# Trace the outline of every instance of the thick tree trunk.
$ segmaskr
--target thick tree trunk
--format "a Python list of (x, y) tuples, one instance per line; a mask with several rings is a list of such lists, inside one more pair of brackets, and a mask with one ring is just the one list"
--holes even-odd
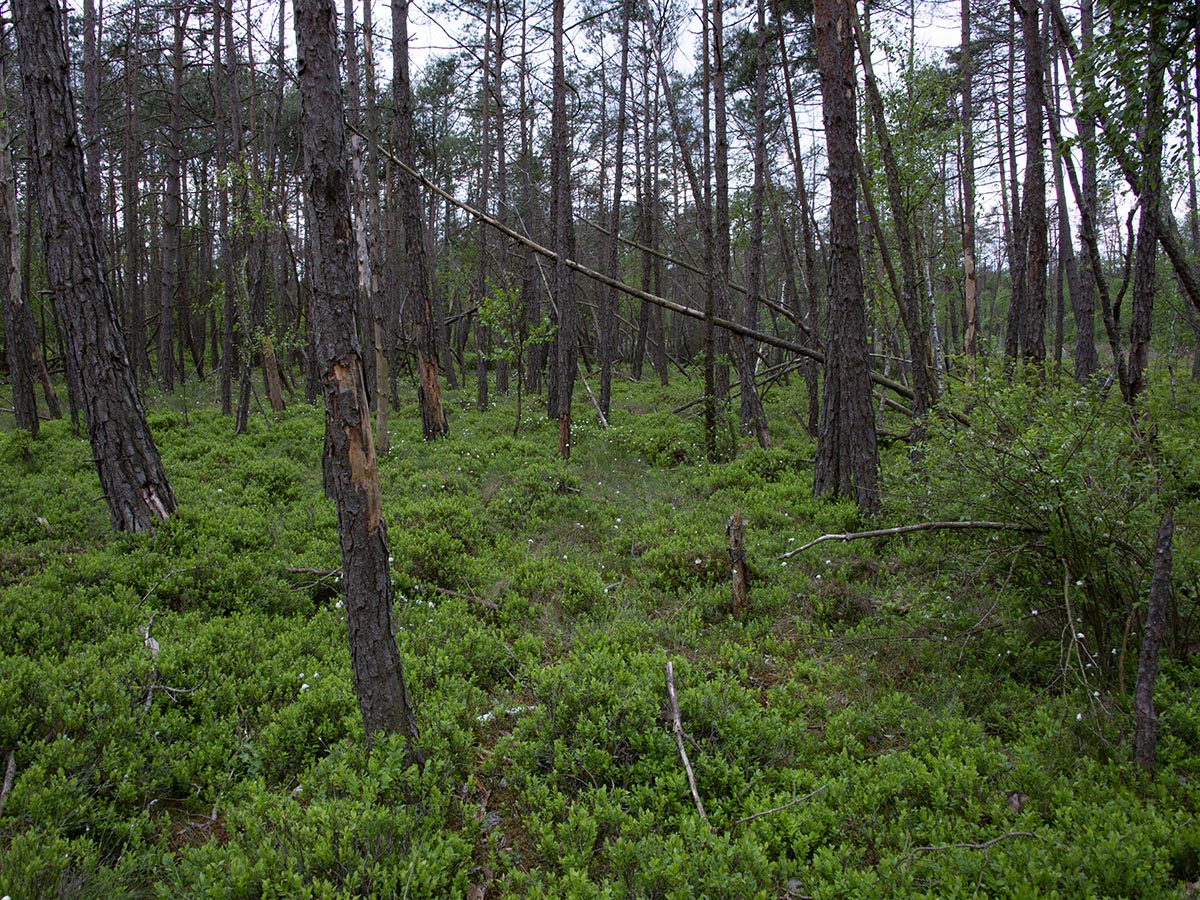
[(865, 303), (860, 255), (856, 189), (857, 125), (855, 103), (854, 18), (857, 14), (854, 0), (816, 0), (814, 7), (814, 31), (820, 75), (824, 124), (827, 144), (831, 203), (830, 210), (831, 275), (829, 326), (824, 371), (824, 386), (814, 476), (814, 494), (852, 497), (865, 512), (875, 512), (879, 504), (877, 485), (878, 454), (872, 405)]
[(418, 734), (392, 624), (393, 592), (389, 570), (386, 528), (382, 517), (379, 479), (354, 316), (355, 271), (343, 107), (337, 49), (336, 12), (332, 0), (297, 0), (295, 7), (297, 54), (301, 98), (305, 188), (311, 214), (309, 237), (315, 264), (312, 271), (314, 329), (326, 411), (326, 482), (337, 504), (349, 641), (355, 688), (368, 740), (380, 733), (398, 733), (410, 739), (410, 755)]
[(75, 110), (58, 7), (52, 0), (16, 0), (13, 8), (35, 168), (47, 275), (58, 300), (70, 364), (77, 373), (85, 373), (79, 388), (94, 459), (114, 529), (130, 531), (149, 530), (173, 513), (176, 504), (138, 396), (111, 292), (103, 273), (99, 237), (87, 203), (82, 150), (75, 122)]

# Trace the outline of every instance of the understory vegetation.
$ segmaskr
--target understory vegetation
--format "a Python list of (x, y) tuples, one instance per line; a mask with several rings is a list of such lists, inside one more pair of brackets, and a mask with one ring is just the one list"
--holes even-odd
[[(557, 424), (528, 408), (514, 438), (515, 396), (477, 412), (471, 392), (447, 393), (450, 437), (424, 443), (413, 397), (392, 419), (392, 450), (380, 463), (398, 601), (394, 615), (427, 763), (408, 767), (401, 738), (365, 745), (351, 677), (339, 591), (335, 511), (322, 492), (323, 413), (305, 405), (253, 420), (240, 438), (194, 384), (150, 401), (150, 419), (180, 510), (153, 535), (112, 535), (86, 442), (61, 421), (44, 423), (40, 435), (0, 433), (0, 756), (16, 773), (0, 811), (0, 894), (23, 898), (611, 897), (616, 898), (1191, 897), (1200, 881), (1200, 606), (1200, 389), (1165, 373), (1149, 387), (1135, 422), (1118, 394), (980, 372), (974, 384), (951, 383), (923, 444), (909, 446), (900, 417), (884, 447), (882, 516), (863, 521), (852, 503), (814, 501), (804, 384), (797, 379), (765, 392), (774, 448), (739, 438), (729, 411), (722, 462), (704, 459), (702, 421), (670, 411), (692, 397), (692, 383), (615, 385), (610, 428), (597, 426), (581, 393), (569, 463), (557, 457)], [(1176, 517), (1171, 625), (1157, 684), (1158, 765), (1152, 778), (1133, 766), (1133, 687), (1155, 529), (1168, 507)], [(816, 537), (934, 520), (990, 520), (1021, 527), (824, 542), (782, 559)], [(726, 522), (737, 509), (746, 520), (749, 607), (733, 618)], [(703, 819), (674, 739), (664, 668), (670, 662)]]

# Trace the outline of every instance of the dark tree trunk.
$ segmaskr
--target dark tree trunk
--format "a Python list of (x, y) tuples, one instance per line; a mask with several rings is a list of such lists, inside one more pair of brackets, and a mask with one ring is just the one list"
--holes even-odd
[(176, 504), (141, 405), (111, 292), (103, 272), (99, 239), (87, 202), (82, 151), (75, 123), (75, 111), (58, 8), (52, 0), (16, 0), (13, 8), (37, 180), (37, 189), (47, 273), (61, 310), (65, 341), (74, 371), (86, 374), (79, 387), (94, 459), (114, 529), (132, 531), (149, 530), (172, 514)]
[(831, 255), (829, 324), (825, 358), (824, 385), (814, 476), (814, 494), (853, 498), (862, 510), (873, 513), (879, 506), (877, 483), (878, 454), (871, 398), (867, 324), (860, 253), (856, 187), (857, 125), (855, 104), (854, 23), (856, 8), (853, 0), (816, 0), (814, 7), (814, 31), (820, 77), (830, 185), (830, 233)]
[[(893, 152), (882, 99), (876, 83), (869, 50), (862, 29), (855, 26), (864, 70), (866, 90), (876, 137), (884, 166), (886, 182), (901, 263), (901, 280), (896, 298), (910, 347), (910, 368), (913, 392), (913, 412), (919, 440), (924, 436), (924, 424), (934, 393), (934, 385), (929, 372), (930, 338), (921, 310), (921, 291), (914, 234), (916, 218), (907, 207), (899, 169)], [(878, 234), (881, 249), (887, 244), (884, 235)]]
[(970, 0), (961, 0), (961, 71), (962, 185), (963, 214), (962, 239), (964, 263), (964, 285), (965, 319), (963, 349), (968, 358), (976, 355), (979, 326), (975, 228), (975, 149), (973, 131), (973, 117), (974, 113), (972, 87), (973, 67), (970, 50), (971, 35), (970, 14)]
[(140, 202), (141, 140), (138, 104), (141, 57), (138, 44), (140, 27), (140, 7), (135, 4), (132, 11), (132, 22), (127, 33), (125, 59), (125, 90), (124, 169), (122, 181), (123, 224), (125, 248), (124, 301), (131, 360), (136, 378), (140, 380), (149, 375), (150, 367), (146, 346), (145, 310), (141, 284), (143, 251), (142, 224), (138, 213)]
[(550, 350), (548, 396), (548, 415), (559, 421), (559, 452), (564, 459), (569, 458), (571, 404), (577, 361), (577, 318), (574, 272), (566, 263), (576, 255), (570, 179), (570, 150), (566, 104), (567, 87), (564, 54), (564, 0), (553, 0), (553, 64), (551, 146), (551, 227), (553, 231), (552, 249), (556, 255), (551, 284), (554, 307), (555, 334)]
[(32, 316), (21, 288), (18, 262), (17, 217), (15, 178), (11, 155), (8, 122), (7, 74), (9, 54), (6, 35), (0, 35), (0, 267), (0, 289), (3, 293), (4, 330), (7, 337), (8, 360), (16, 426), (34, 435), (38, 434), (39, 426), (34, 377), (34, 354), (36, 347)]
[[(762, 276), (765, 184), (766, 176), (765, 104), (766, 100), (766, 38), (765, 0), (757, 0), (756, 7), (757, 20), (755, 37), (756, 51), (754, 94), (753, 173), (751, 208), (751, 234), (746, 254), (747, 288), (742, 311), (743, 324), (752, 329), (758, 328), (758, 307), (762, 293)], [(750, 339), (735, 335), (734, 339), (740, 382), (740, 415), (743, 432), (753, 435), (763, 449), (771, 446), (766, 417), (755, 380), (758, 345)]]
[(1020, 315), (1021, 358), (1038, 364), (1045, 359), (1045, 325), (1047, 302), (1047, 279), (1048, 245), (1046, 206), (1046, 183), (1043, 144), (1043, 109), (1045, 54), (1040, 0), (1024, 0), (1017, 7), (1021, 17), (1025, 62), (1025, 116), (1026, 164), (1022, 203), (1023, 232), (1026, 243), (1024, 272), (1025, 284)]
[(1146, 115), (1139, 129), (1142, 147), (1141, 184), (1139, 195), (1141, 210), (1136, 244), (1129, 358), (1129, 400), (1133, 400), (1145, 389), (1150, 347), (1158, 243), (1159, 215), (1162, 192), (1162, 179), (1165, 52), (1161, 46), (1161, 19), (1151, 23), (1149, 73), (1147, 85)]
[[(621, 58), (619, 74), (618, 111), (614, 157), (614, 177), (607, 249), (607, 270), (610, 277), (620, 280), (619, 261), (619, 237), (624, 168), (624, 146), (627, 127), (627, 101), (629, 73), (629, 28), (632, 0), (623, 0), (621, 7)], [(604, 289), (601, 295), (601, 309), (599, 319), (598, 350), (600, 369), (600, 389), (599, 402), (601, 413), (606, 419), (610, 413), (612, 372), (617, 340), (617, 291), (615, 287)]]
[(85, 181), (90, 208), (98, 221), (101, 203), (100, 82), (100, 67), (99, 63), (97, 10), (95, 0), (84, 0), (83, 19), (83, 51), (82, 58), (83, 80), (83, 137), (85, 145)]
[(175, 384), (176, 368), (173, 357), (174, 351), (177, 294), (179, 287), (181, 234), (182, 155), (184, 55), (184, 37), (187, 19), (177, 6), (173, 12), (173, 49), (171, 58), (172, 86), (168, 139), (168, 161), (165, 191), (163, 201), (161, 287), (159, 310), (158, 353), (159, 377), (166, 391), (173, 391)]
[(355, 687), (368, 740), (379, 733), (399, 733), (409, 739), (409, 754), (414, 754), (417, 729), (392, 624), (393, 591), (390, 577), (386, 530), (381, 511), (381, 493), (355, 322), (355, 270), (343, 106), (337, 47), (336, 11), (332, 0), (299, 0), (295, 4), (296, 40), (301, 99), (305, 189), (311, 215), (309, 237), (312, 253), (313, 314), (317, 357), (322, 379), (326, 413), (326, 480), (337, 506), (349, 640)]
[[(404, 306), (411, 310), (417, 322), (417, 343), (419, 386), (419, 402), (424, 439), (433, 440), (449, 433), (441, 399), (437, 342), (437, 318), (422, 221), (419, 185), (412, 172), (400, 171), (398, 181), (398, 195), (406, 249), (408, 302)], [(396, 110), (394, 125), (398, 158), (407, 167), (415, 169), (413, 102), (409, 70), (407, 21), (409, 0), (393, 0), (394, 61)]]

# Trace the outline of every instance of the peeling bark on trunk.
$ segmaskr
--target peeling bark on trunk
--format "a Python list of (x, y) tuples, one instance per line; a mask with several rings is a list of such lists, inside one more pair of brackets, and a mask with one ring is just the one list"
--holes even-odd
[(337, 52), (336, 12), (332, 0), (297, 0), (295, 10), (305, 167), (304, 179), (309, 208), (315, 342), (326, 409), (326, 484), (336, 501), (345, 593), (348, 633), (355, 688), (368, 741), (378, 733), (397, 733), (409, 738), (409, 755), (416, 756), (417, 729), (392, 624), (393, 591), (390, 576), (386, 529), (381, 512), (381, 494), (361, 357), (357, 348), (355, 313), (355, 271), (343, 107)]
[(99, 237), (87, 203), (82, 150), (75, 122), (75, 106), (69, 83), (67, 60), (57, 4), (49, 0), (17, 0), (13, 6), (28, 121), (30, 125), (47, 274), (59, 304), (70, 366), (84, 376), (79, 387), (94, 460), (115, 530), (146, 531), (170, 516), (177, 506), (141, 406), (111, 291), (103, 273)]

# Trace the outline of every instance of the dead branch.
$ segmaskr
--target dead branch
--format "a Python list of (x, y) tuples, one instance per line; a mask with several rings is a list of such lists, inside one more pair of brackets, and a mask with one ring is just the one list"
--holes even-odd
[(902, 865), (918, 853), (927, 852), (937, 852), (954, 849), (980, 850), (985, 851), (1005, 840), (1018, 837), (1033, 838), (1039, 840), (1045, 840), (1035, 833), (1024, 831), (1014, 831), (1005, 833), (982, 843), (959, 843), (943, 845), (915, 847), (901, 861)]
[(10, 750), (7, 760), (6, 769), (2, 785), (0, 785), (0, 815), (2, 815), (7, 798), (13, 786), (15, 779), (16, 769), (15, 750)]
[(801, 803), (813, 798), (826, 790), (829, 785), (824, 785), (803, 796), (796, 798), (785, 804), (744, 817), (733, 822), (730, 827), (731, 829), (739, 825), (764, 816), (784, 811)]
[(1041, 533), (1045, 533), (1045, 529), (1025, 524), (987, 521), (934, 521), (854, 533), (836, 534), (826, 534), (776, 557), (781, 560), (787, 559), (826, 541), (847, 541), (879, 537), (887, 537), (915, 532), (935, 530), (1002, 530)]
[(699, 794), (693, 770), (686, 752), (684, 741), (684, 734), (679, 707), (676, 694), (673, 673), (673, 664), (670, 660), (666, 662), (665, 669), (666, 682), (673, 723), (672, 729), (687, 778), (692, 796), (700, 816), (706, 824), (712, 827), (706, 814)]

